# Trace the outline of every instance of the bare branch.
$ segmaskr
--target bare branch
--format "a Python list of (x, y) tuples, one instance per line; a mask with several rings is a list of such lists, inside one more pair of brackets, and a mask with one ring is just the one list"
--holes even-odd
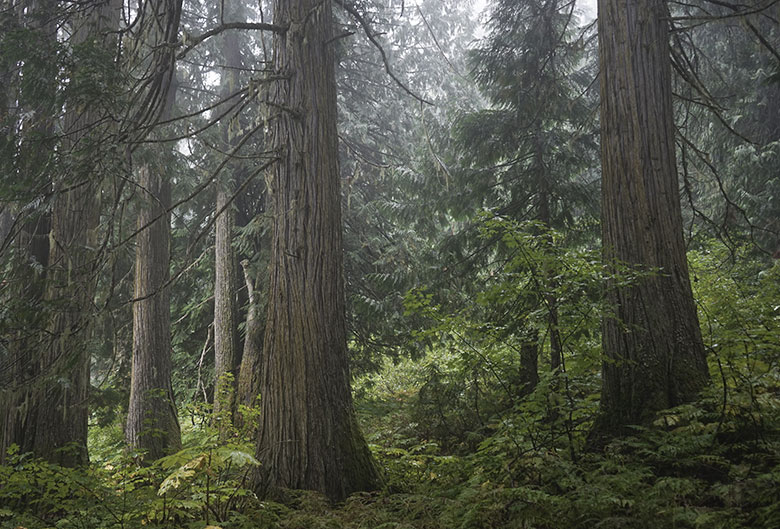
[(181, 59), (191, 50), (202, 42), (227, 30), (252, 30), (269, 31), (282, 34), (287, 31), (288, 27), (275, 24), (260, 22), (232, 22), (228, 23), (224, 23), (198, 36), (185, 36), (175, 44), (178, 46), (185, 46), (185, 48), (177, 54), (177, 59)]

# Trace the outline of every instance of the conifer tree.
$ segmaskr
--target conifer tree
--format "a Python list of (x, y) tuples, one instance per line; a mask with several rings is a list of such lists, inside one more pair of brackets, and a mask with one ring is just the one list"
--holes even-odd
[[(170, 223), (171, 185), (170, 176), (163, 172), (163, 166), (144, 159), (138, 170), (138, 184), (141, 194), (137, 223), (138, 231), (136, 245), (133, 314), (133, 351), (130, 393), (125, 435), (128, 446), (143, 452), (145, 460), (153, 461), (178, 448), (182, 444), (171, 382), (172, 375), (170, 301), (170, 250), (171, 232)], [(144, 40), (141, 49), (151, 49), (149, 56), (155, 66), (150, 91), (163, 120), (171, 117), (175, 98), (175, 64), (171, 44), (177, 40), (181, 13), (181, 0), (161, 0), (144, 3), (146, 25), (141, 28), (140, 38)]]
[(333, 26), (330, 0), (275, 0), (274, 23), (289, 29), (274, 35), (274, 68), (286, 75), (271, 90), (273, 144), (279, 158), (269, 186), (273, 204), (272, 252), (269, 291), (269, 302), (261, 377), (262, 411), (257, 453), (265, 483), (273, 487), (302, 488), (320, 491), (337, 501), (356, 491), (374, 489), (380, 481), (369, 450), (357, 423), (350, 391), (346, 336), (342, 251), (341, 197), (338, 164), (338, 137), (336, 127), (336, 89), (334, 69)]
[(603, 321), (603, 384), (601, 405), (602, 417), (596, 433), (618, 433), (626, 425), (646, 422), (658, 411), (693, 399), (708, 382), (708, 369), (689, 278), (683, 234), (675, 148), (667, 3), (661, 0), (637, 1), (600, 0), (598, 13), (600, 58), (602, 181), (602, 238), (604, 259), (611, 267), (633, 267), (648, 273), (629, 286), (610, 281), (606, 292), (613, 313)]

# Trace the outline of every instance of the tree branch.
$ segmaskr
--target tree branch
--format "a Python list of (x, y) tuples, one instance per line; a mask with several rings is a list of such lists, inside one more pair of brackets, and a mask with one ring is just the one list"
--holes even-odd
[(347, 4), (344, 0), (334, 0), (334, 2), (346, 11), (359, 23), (368, 39), (376, 48), (380, 53), (386, 72), (401, 89), (419, 102), (424, 104), (433, 105), (431, 102), (416, 94), (403, 83), (393, 72), (391, 68), (385, 52), (382, 46), (375, 37), (371, 30), (370, 26), (363, 16), (352, 6)]
[(204, 41), (225, 31), (237, 29), (242, 30), (254, 30), (269, 31), (282, 34), (286, 32), (288, 28), (285, 26), (275, 24), (259, 22), (232, 22), (228, 23), (224, 23), (198, 36), (189, 36), (185, 33), (182, 39), (176, 43), (176, 46), (185, 46), (185, 48), (177, 54), (177, 59), (181, 59), (192, 49)]

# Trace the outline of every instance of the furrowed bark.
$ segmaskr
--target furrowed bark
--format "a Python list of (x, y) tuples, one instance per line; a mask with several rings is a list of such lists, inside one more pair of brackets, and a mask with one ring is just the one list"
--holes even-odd
[(603, 388), (601, 405), (602, 417), (596, 429), (608, 434), (618, 434), (625, 425), (648, 422), (657, 411), (692, 400), (708, 381), (707, 364), (689, 279), (683, 234), (675, 152), (668, 18), (665, 1), (659, 0), (635, 1), (599, 0), (599, 23), (602, 147), (602, 235), (604, 260), (617, 271), (625, 268), (642, 270), (659, 269), (657, 273), (642, 277), (628, 287), (611, 280), (607, 286), (608, 300), (614, 313), (603, 322)]
[(274, 34), (274, 68), (290, 77), (276, 83), (270, 94), (274, 114), (271, 119), (274, 144), (280, 158), (270, 183), (274, 215), (267, 323), (263, 350), (262, 411), (257, 453), (265, 486), (319, 490), (335, 501), (353, 492), (378, 487), (378, 474), (355, 417), (350, 390), (347, 357), (342, 251), (341, 196), (338, 163), (332, 12), (330, 0), (277, 0), (274, 4), (274, 24), (290, 27), (285, 34)]

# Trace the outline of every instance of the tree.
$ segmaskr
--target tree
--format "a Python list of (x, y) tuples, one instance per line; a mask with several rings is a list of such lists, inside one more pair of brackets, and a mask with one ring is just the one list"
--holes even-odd
[(274, 211), (267, 323), (263, 350), (262, 413), (257, 452), (266, 485), (319, 490), (335, 500), (344, 498), (351, 492), (376, 488), (379, 480), (372, 458), (355, 418), (349, 384), (342, 261), (341, 203), (336, 122), (336, 97), (331, 2), (311, 0), (275, 0), (274, 23), (289, 29), (274, 35), (274, 68), (286, 77), (271, 89), (273, 145), (279, 157), (269, 186)]
[(148, 162), (140, 167), (138, 184), (143, 191), (143, 201), (138, 216), (139, 232), (136, 243), (135, 282), (133, 310), (133, 353), (129, 407), (125, 433), (128, 445), (144, 451), (146, 460), (155, 460), (180, 444), (180, 433), (171, 385), (171, 357), (169, 281), (170, 251), (170, 220), (166, 209), (170, 204), (171, 189), (169, 180)]
[[(490, 33), (470, 55), (476, 81), (492, 104), (491, 108), (468, 114), (458, 122), (465, 164), (476, 169), (465, 172), (469, 178), (462, 184), (472, 189), (473, 202), (509, 218), (536, 221), (543, 227), (571, 231), (575, 223), (588, 216), (593, 190), (588, 189), (589, 166), (595, 157), (595, 142), (589, 124), (593, 102), (588, 93), (593, 77), (588, 31), (578, 27), (574, 3), (555, 0), (533, 0), (525, 2), (496, 1), (489, 20)], [(540, 293), (537, 303), (547, 313), (549, 345), (551, 370), (563, 369), (563, 344), (559, 329), (558, 300), (553, 292)], [(527, 336), (528, 343), (522, 349), (526, 362), (530, 388), (537, 376), (535, 370), (539, 332), (518, 321), (516, 328)], [(554, 270), (542, 270), (542, 274), (551, 278), (557, 274)]]
[[(144, 160), (138, 171), (142, 202), (139, 206), (134, 285), (133, 322), (133, 352), (129, 406), (125, 434), (128, 445), (145, 453), (144, 458), (152, 462), (180, 446), (180, 432), (171, 383), (172, 366), (171, 355), (171, 333), (169, 281), (170, 277), (170, 227), (171, 181), (160, 166), (152, 164), (151, 160)], [(144, 36), (153, 50), (163, 49), (177, 36), (182, 0), (167, 0), (145, 4), (151, 22)], [(173, 109), (175, 89), (175, 75), (173, 59), (169, 51), (151, 55), (160, 65), (153, 79), (161, 105), (163, 119), (169, 118)]]
[[(100, 267), (98, 231), (101, 189), (105, 175), (119, 168), (115, 158), (109, 156), (104, 141), (115, 125), (105, 118), (106, 107), (114, 107), (116, 32), (119, 22), (119, 5), (111, 0), (75, 13), (61, 10), (52, 2), (32, 2), (25, 11), (31, 22), (26, 29), (37, 31), (40, 38), (31, 48), (35, 52), (15, 59), (24, 72), (18, 90), (18, 102), (32, 102), (29, 115), (7, 131), (15, 148), (11, 178), (19, 178), (10, 188), (27, 189), (19, 196), (28, 195), (23, 210), (18, 211), (17, 249), (37, 271), (26, 290), (29, 306), (36, 311), (35, 324), (14, 339), (14, 384), (21, 389), (3, 405), (3, 448), (12, 442), (42, 458), (65, 465), (77, 465), (87, 462), (87, 430), (91, 336), (97, 273)], [(24, 280), (24, 266), (13, 282)], [(10, 38), (23, 38), (23, 34), (12, 32)]]
[(607, 286), (608, 301), (614, 313), (603, 321), (603, 385), (601, 405), (602, 418), (595, 432), (609, 433), (625, 425), (647, 422), (656, 411), (691, 400), (708, 382), (707, 364), (688, 275), (676, 167), (669, 42), (668, 15), (664, 1), (630, 2), (599, 0), (599, 15), (602, 173), (602, 234), (604, 259), (611, 266), (641, 270), (640, 278), (628, 286), (611, 280)]
[[(57, 86), (56, 72), (60, 46), (56, 37), (56, 23), (53, 16), (41, 17), (42, 4), (31, 5), (23, 15), (8, 2), (0, 5), (2, 63), (0, 67), (0, 168), (4, 186), (2, 210), (0, 214), (0, 253), (9, 258), (3, 270), (2, 291), (3, 316), (0, 331), (3, 341), (0, 357), (0, 460), (4, 460), (8, 447), (15, 443), (22, 452), (33, 452), (36, 436), (41, 352), (49, 342), (41, 342), (46, 324), (44, 301), (49, 252), (50, 213), (42, 208), (30, 208), (39, 198), (41, 190), (50, 190), (55, 157), (53, 147), (56, 141), (53, 132), (58, 113), (56, 104)], [(33, 115), (34, 119), (23, 120), (24, 112)], [(22, 82), (23, 77), (38, 82)]]
[[(238, 265), (233, 245), (235, 218), (233, 200), (235, 175), (230, 171), (217, 182), (216, 204), (215, 267), (214, 300), (214, 331), (215, 377), (214, 415), (221, 429), (224, 416), (232, 417), (233, 413), (238, 363), (239, 359), (237, 290), (239, 286)], [(227, 98), (238, 89), (239, 79), (239, 70), (243, 66), (237, 32), (226, 32), (222, 49), (223, 62), (227, 71), (223, 71), (221, 80), (223, 97)], [(239, 114), (231, 112), (224, 117), (228, 125), (222, 128), (227, 152), (234, 148), (239, 138), (238, 123)], [(222, 20), (232, 21), (239, 10), (234, 1), (221, 4)], [(234, 170), (238, 164), (233, 163), (228, 166)]]

